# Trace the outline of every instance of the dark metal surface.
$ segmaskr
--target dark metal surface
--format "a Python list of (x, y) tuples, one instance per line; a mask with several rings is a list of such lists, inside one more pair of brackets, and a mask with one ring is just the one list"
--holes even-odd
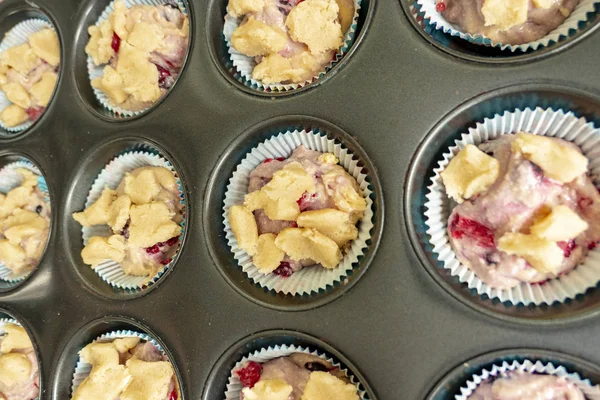
[[(404, 190), (429, 171), (419, 171), (415, 178), (407, 180), (410, 165), (420, 145), (446, 114), (483, 93), (495, 97), (494, 90), (511, 85), (518, 91), (537, 83), (558, 94), (580, 93), (584, 103), (591, 98), (588, 115), (598, 123), (600, 32), (593, 30), (564, 49), (537, 60), (528, 59), (513, 65), (470, 62), (453, 56), (428, 42), (412, 25), (398, 0), (373, 1), (372, 18), (358, 47), (336, 72), (315, 88), (276, 99), (250, 95), (224, 77), (214, 58), (220, 30), (215, 27), (213, 0), (190, 0), (194, 35), (187, 65), (171, 93), (149, 113), (133, 120), (115, 122), (93, 108), (81, 50), (87, 38), (83, 24), (107, 4), (109, 0), (4, 0), (0, 5), (0, 29), (6, 30), (6, 18), (19, 7), (40, 8), (55, 22), (62, 41), (62, 71), (54, 99), (41, 120), (22, 136), (0, 140), (3, 153), (27, 153), (45, 174), (53, 201), (51, 237), (40, 266), (24, 284), (0, 295), (0, 308), (23, 319), (38, 344), (43, 375), (44, 399), (66, 399), (77, 352), (83, 343), (101, 330), (140, 325), (163, 341), (179, 369), (185, 399), (200, 399), (214, 364), (239, 339), (267, 329), (286, 329), (305, 332), (326, 341), (356, 365), (379, 399), (423, 399), (446, 373), (462, 361), (492, 350), (517, 347), (539, 348), (560, 351), (600, 364), (597, 342), (600, 330), (594, 297), (590, 297), (584, 318), (548, 318), (541, 324), (524, 323), (513, 318), (500, 319), (463, 304), (448, 293), (433, 279), (428, 263), (411, 243), (405, 213)], [(237, 292), (220, 273), (222, 258), (210, 256), (214, 236), (223, 234), (211, 218), (221, 213), (221, 205), (213, 209), (215, 188), (230, 178), (218, 173), (236, 138), (272, 118), (284, 121), (288, 115), (308, 115), (327, 121), (355, 138), (375, 167), (386, 206), (381, 242), (368, 269), (350, 290), (322, 307), (296, 312), (281, 311), (259, 305)], [(149, 291), (132, 298), (104, 295), (92, 281), (77, 253), (81, 248), (79, 232), (68, 214), (83, 207), (84, 197), (103, 159), (107, 160), (137, 137), (157, 144), (176, 164), (186, 185), (189, 207), (187, 236), (174, 269)]]

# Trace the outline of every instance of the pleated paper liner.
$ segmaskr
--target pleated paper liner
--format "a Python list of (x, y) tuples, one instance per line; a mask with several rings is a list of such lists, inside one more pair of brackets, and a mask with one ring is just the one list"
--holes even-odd
[[(111, 99), (102, 91), (98, 88), (92, 87), (95, 96), (102, 106), (109, 111), (116, 117), (129, 117), (142, 114), (148, 110), (151, 106), (140, 110), (134, 111), (125, 109), (113, 103)], [(164, 4), (176, 4), (185, 16), (188, 14), (184, 3), (180, 0), (123, 0), (127, 8), (131, 8), (135, 5), (145, 5), (156, 6)], [(88, 54), (86, 61), (90, 84), (93, 79), (102, 77), (106, 64), (96, 66), (92, 58)], [(96, 26), (108, 19), (110, 15), (114, 10), (114, 1), (112, 1), (104, 10), (96, 22)], [(171, 87), (167, 92), (172, 89)]]
[(495, 47), (512, 52), (526, 52), (530, 50), (536, 50), (553, 45), (571, 36), (584, 27), (594, 18), (600, 7), (600, 2), (597, 0), (581, 0), (571, 14), (566, 18), (564, 22), (555, 29), (539, 40), (519, 45), (514, 45), (499, 43), (481, 35), (473, 35), (459, 31), (458, 28), (446, 21), (442, 15), (436, 9), (436, 4), (435, 0), (416, 0), (416, 8), (423, 17), (425, 24), (431, 26), (433, 30), (439, 30), (449, 35), (461, 38), (475, 44)]
[(252, 89), (263, 92), (288, 92), (308, 85), (318, 80), (326, 74), (343, 58), (354, 42), (358, 21), (359, 13), (361, 6), (361, 0), (354, 0), (354, 13), (352, 23), (345, 33), (342, 41), (342, 45), (338, 50), (333, 60), (326, 66), (325, 70), (314, 76), (310, 79), (303, 82), (297, 83), (283, 84), (279, 83), (273, 84), (264, 84), (260, 81), (252, 78), (253, 69), (257, 65), (254, 58), (241, 53), (234, 49), (231, 43), (231, 38), (234, 31), (242, 21), (241, 17), (236, 19), (226, 15), (223, 29), (223, 33), (231, 64), (227, 66), (233, 73), (235, 78), (243, 84)]
[[(154, 338), (146, 334), (128, 330), (119, 330), (104, 334), (95, 339), (94, 342), (109, 342), (119, 338), (134, 337), (140, 338), (141, 340), (152, 343), (163, 355), (167, 355), (164, 350)], [(81, 384), (89, 375), (92, 368), (91, 364), (85, 362), (79, 357), (74, 371), (71, 388), (71, 398)], [(181, 399), (179, 384), (176, 379), (176, 386), (178, 395), (178, 399)], [(169, 358), (169, 362), (173, 362)]]
[[(46, 20), (37, 18), (35, 19), (28, 19), (17, 24), (11, 30), (7, 32), (4, 38), (0, 44), (0, 54), (12, 47), (18, 46), (27, 42), (29, 36), (44, 29), (49, 28), (55, 30), (52, 24)], [(19, 125), (12, 127), (6, 127), (0, 119), (0, 127), (11, 133), (18, 133), (30, 127), (35, 122), (29, 120)], [(13, 103), (8, 99), (3, 91), (0, 90), (0, 112)]]
[[(4, 326), (8, 324), (14, 324), (19, 326), (23, 326), (16, 320), (11, 318), (0, 318), (0, 335), (4, 335), (5, 333)], [(38, 386), (39, 384), (39, 371), (38, 373)], [(35, 400), (39, 400), (39, 397), (36, 397)], [(40, 362), (37, 359), (37, 353), (36, 356), (36, 361)], [(29, 339), (32, 340), (31, 336)]]
[(600, 187), (600, 130), (583, 118), (579, 118), (569, 111), (537, 108), (533, 109), (527, 108), (523, 110), (508, 111), (478, 123), (466, 133), (462, 134), (461, 139), (443, 155), (436, 168), (426, 195), (425, 212), (425, 220), (429, 241), (437, 258), (452, 275), (482, 296), (486, 295), (491, 299), (498, 299), (503, 302), (509, 302), (513, 305), (539, 305), (565, 301), (585, 293), (587, 289), (595, 287), (600, 280), (600, 249), (591, 250), (581, 264), (571, 271), (541, 284), (531, 284), (523, 282), (511, 289), (495, 289), (485, 284), (469, 269), (459, 262), (450, 244), (447, 231), (447, 225), (452, 206), (444, 187), (440, 175), (455, 155), (468, 144), (477, 145), (505, 134), (524, 132), (560, 138), (578, 144), (589, 161), (589, 171), (596, 187)]
[[(90, 191), (85, 204), (86, 209), (100, 197), (105, 187), (115, 190), (127, 173), (141, 167), (150, 166), (163, 167), (171, 171), (178, 181), (180, 202), (183, 207), (182, 211), (181, 234), (176, 254), (180, 251), (181, 239), (185, 230), (186, 205), (180, 178), (171, 163), (156, 150), (148, 146), (142, 145), (122, 153), (108, 163), (95, 180)], [(111, 260), (106, 260), (97, 266), (94, 270), (105, 282), (118, 289), (134, 290), (140, 290), (155, 283), (172, 265), (173, 261), (168, 264), (153, 277), (126, 275), (120, 264)], [(112, 235), (112, 231), (108, 225), (98, 225), (82, 228), (83, 242), (85, 246), (92, 236), (102, 236), (106, 237)], [(83, 268), (90, 268), (86, 264)]]
[(483, 369), (480, 373), (475, 375), (460, 389), (460, 394), (455, 395), (455, 400), (468, 400), (469, 396), (475, 391), (480, 384), (493, 381), (501, 377), (503, 373), (511, 371), (517, 371), (530, 373), (538, 375), (541, 374), (557, 376), (565, 379), (576, 386), (584, 393), (586, 400), (600, 400), (600, 387), (591, 383), (588, 379), (582, 379), (578, 373), (570, 373), (564, 366), (558, 365), (555, 366), (552, 362), (544, 363), (540, 361), (530, 360), (524, 360), (522, 363), (516, 360), (511, 362), (505, 361), (494, 365), (489, 369)]
[[(223, 211), (223, 220), (227, 242), (231, 249), (237, 262), (248, 277), (255, 283), (264, 288), (285, 294), (298, 295), (309, 295), (324, 291), (338, 283), (343, 281), (364, 254), (373, 226), (374, 206), (370, 197), (372, 192), (362, 167), (358, 165), (359, 161), (345, 148), (334, 140), (328, 138), (326, 134), (317, 130), (311, 131), (302, 131), (294, 130), (279, 134), (263, 142), (251, 150), (237, 167), (230, 180), (226, 190)], [(358, 223), (359, 237), (353, 241), (349, 250), (343, 254), (343, 258), (338, 267), (331, 269), (324, 268), (319, 265), (304, 268), (286, 278), (272, 274), (262, 274), (252, 262), (252, 257), (239, 247), (231, 229), (227, 216), (229, 208), (233, 205), (239, 205), (243, 203), (244, 197), (248, 192), (248, 184), (250, 172), (268, 158), (274, 159), (280, 157), (289, 158), (293, 150), (301, 145), (319, 152), (325, 153), (329, 152), (335, 154), (340, 160), (339, 164), (357, 181), (362, 195), (368, 204), (362, 219)]]
[[(0, 193), (4, 194), (18, 186), (22, 183), (22, 176), (15, 170), (22, 168), (29, 170), (38, 176), (38, 187), (45, 196), (47, 204), (50, 205), (50, 199), (47, 185), (45, 179), (37, 167), (25, 158), (6, 165), (0, 169)], [(0, 262), (0, 280), (6, 281), (10, 283), (16, 283), (22, 281), (31, 273), (33, 269), (17, 274)]]
[(341, 371), (351, 383), (357, 387), (357, 392), (361, 400), (369, 400), (369, 397), (357, 378), (348, 369), (341, 366), (341, 364), (326, 354), (301, 346), (291, 345), (279, 345), (277, 346), (263, 348), (245, 356), (237, 363), (230, 373), (224, 396), (224, 400), (239, 400), (243, 386), (235, 371), (243, 367), (245, 363), (252, 361), (259, 363), (264, 363), (270, 360), (291, 355), (295, 353), (304, 353), (316, 356), (330, 363)]

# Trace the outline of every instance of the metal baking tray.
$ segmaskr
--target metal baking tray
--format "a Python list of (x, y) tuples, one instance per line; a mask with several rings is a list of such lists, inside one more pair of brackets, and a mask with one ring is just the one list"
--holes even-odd
[[(99, 334), (115, 329), (139, 329), (154, 336), (173, 359), (185, 399), (219, 399), (231, 364), (243, 351), (279, 341), (298, 341), (333, 354), (363, 379), (372, 399), (446, 399), (471, 370), (463, 367), (510, 355), (530, 355), (566, 361), (598, 384), (600, 290), (596, 288), (567, 304), (535, 308), (513, 307), (480, 298), (447, 276), (429, 255), (422, 220), (422, 195), (436, 157), (466, 128), (503, 107), (562, 106), (600, 125), (600, 35), (597, 20), (558, 45), (531, 53), (512, 55), (451, 40), (442, 44), (421, 29), (406, 0), (363, 0), (356, 41), (348, 55), (324, 78), (297, 93), (260, 95), (237, 82), (225, 67), (221, 32), (226, 0), (187, 0), (192, 32), (187, 63), (173, 90), (141, 117), (114, 119), (95, 102), (85, 67), (86, 32), (109, 0), (3, 0), (0, 4), (0, 36), (21, 19), (42, 14), (52, 21), (61, 38), (62, 66), (55, 97), (40, 120), (29, 130), (13, 137), (0, 136), (0, 161), (23, 155), (38, 165), (47, 180), (52, 202), (51, 232), (45, 256), (27, 281), (12, 288), (0, 285), (0, 311), (21, 321), (33, 337), (41, 366), (42, 399), (68, 400), (77, 351)], [(225, 240), (220, 218), (224, 190), (235, 165), (251, 147), (282, 127), (321, 128), (358, 154), (369, 172), (376, 205), (375, 229), (366, 254), (346, 283), (313, 297), (292, 298), (266, 292), (249, 283), (236, 267)], [(104, 165), (120, 151), (137, 142), (150, 144), (161, 150), (178, 171), (188, 198), (187, 231), (176, 264), (156, 284), (141, 292), (118, 292), (101, 281), (80, 259), (81, 231), (69, 214), (82, 209), (93, 179)]]

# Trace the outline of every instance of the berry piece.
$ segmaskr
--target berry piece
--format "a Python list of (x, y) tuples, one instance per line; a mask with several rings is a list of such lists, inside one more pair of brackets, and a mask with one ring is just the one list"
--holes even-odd
[(283, 157), (277, 157), (276, 160), (282, 162), (280, 161), (285, 161), (285, 158)]
[(441, 2), (436, 4), (436, 11), (442, 13), (440, 12), (444, 12), (446, 10), (446, 6), (445, 3)]
[(153, 255), (151, 254), (156, 254), (160, 252), (160, 249), (158, 245), (156, 244), (152, 246), (145, 249), (148, 254)]
[(458, 214), (456, 214), (450, 225), (450, 232), (453, 238), (459, 239), (466, 238), (474, 240), (476, 244), (482, 247), (488, 247), (493, 248), (495, 247), (494, 232), (489, 228), (474, 220), (462, 217)]
[(305, 369), (306, 369), (312, 372), (315, 371), (320, 371), (327, 372), (330, 370), (326, 366), (318, 362), (308, 362), (304, 365)]
[(292, 275), (293, 274), (293, 270), (290, 266), (289, 262), (281, 262), (278, 268), (273, 271), (274, 274), (286, 278)]
[(571, 255), (571, 253), (576, 246), (574, 240), (570, 239), (572, 240), (566, 241), (557, 242), (557, 244), (563, 251), (564, 257), (567, 258)]
[(43, 208), (41, 205), (38, 205), (35, 210), (36, 213), (39, 214), (42, 212)]
[(166, 244), (166, 242), (158, 242), (156, 245), (160, 247), (164, 247)]
[(596, 248), (597, 246), (597, 242), (590, 242), (588, 245), (588, 250), (592, 250)]
[(177, 391), (178, 390), (174, 389), (173, 390), (169, 395), (168, 400), (177, 400), (178, 396), (177, 395)]
[(111, 45), (112, 49), (117, 53), (119, 52), (121, 42), (121, 38), (115, 33), (113, 33), (113, 35)]
[(170, 239), (165, 243), (169, 246), (172, 246), (176, 244), (178, 242), (179, 238), (180, 237), (174, 237)]
[(580, 209), (586, 208), (592, 205), (593, 203), (593, 201), (589, 198), (585, 197), (581, 197), (578, 201), (578, 205)]
[(263, 163), (268, 163), (273, 161), (273, 160), (272, 158), (268, 158), (264, 160)]
[(310, 200), (316, 198), (317, 194), (315, 193), (309, 195), (308, 192), (305, 192), (300, 199), (297, 200), (297, 203), (300, 209), (300, 211), (304, 211), (308, 209), (310, 206)]
[(167, 258), (165, 259), (160, 261), (161, 264), (164, 265), (168, 265), (172, 260), (172, 258)]
[(246, 364), (246, 366), (236, 371), (236, 375), (237, 374), (243, 386), (251, 388), (259, 381), (262, 371), (262, 367), (258, 362), (251, 361)]
[(40, 107), (36, 108), (31, 107), (27, 109), (26, 112), (28, 116), (31, 121), (35, 121), (40, 117), (44, 110), (44, 107)]
[(159, 74), (158, 83), (161, 88), (167, 88), (166, 81), (171, 75), (170, 71), (157, 64), (155, 64), (158, 70)]

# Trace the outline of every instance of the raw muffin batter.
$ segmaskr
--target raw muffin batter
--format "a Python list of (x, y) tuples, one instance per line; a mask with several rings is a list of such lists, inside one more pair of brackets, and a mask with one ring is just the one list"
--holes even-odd
[(356, 386), (350, 383), (343, 373), (331, 364), (319, 357), (304, 353), (294, 353), (289, 356), (277, 358), (262, 364), (252, 361), (247, 363), (240, 369), (235, 372), (244, 387), (240, 395), (240, 400), (259, 400), (263, 399), (284, 400), (320, 400), (325, 399), (348, 400), (359, 400)]
[(119, 263), (126, 274), (138, 276), (153, 276), (171, 261), (178, 248), (181, 230), (182, 210), (176, 178), (170, 170), (160, 167), (140, 167), (127, 174), (116, 190), (105, 188), (98, 200), (82, 212), (72, 214), (73, 218), (85, 227), (108, 224), (113, 234), (105, 237), (97, 236), (91, 237), (81, 253), (84, 262), (94, 268), (104, 261), (111, 260)]
[(542, 38), (562, 24), (578, 4), (580, 0), (437, 0), (436, 8), (448, 22), (456, 26), (460, 31), (474, 35), (478, 34), (491, 39), (496, 43), (517, 45), (536, 41)]
[(13, 400), (33, 400), (37, 398), (39, 394), (39, 376), (37, 359), (30, 339), (23, 327), (12, 323), (8, 323), (3, 326), (4, 335), (0, 337), (0, 399)]
[(487, 285), (497, 288), (511, 288), (522, 282), (538, 283), (571, 271), (600, 240), (600, 195), (587, 174), (589, 162), (576, 145), (561, 139), (520, 133), (516, 135), (505, 135), (476, 147), (469, 145), (453, 158), (441, 175), (448, 194), (460, 204), (453, 209), (448, 222), (448, 237), (459, 261), (470, 269)]
[(23, 178), (20, 186), (14, 188), (5, 194), (0, 193), (0, 263), (12, 270), (15, 275), (21, 275), (30, 271), (37, 265), (45, 247), (49, 233), (50, 207), (43, 192), (38, 188), (38, 176), (23, 167), (12, 171), (5, 172), (18, 174)]
[(506, 372), (502, 377), (491, 382), (482, 383), (467, 400), (520, 400), (524, 399), (531, 400), (584, 400), (585, 396), (575, 385), (564, 378), (552, 375), (534, 374), (519, 371), (515, 372)]
[(294, 83), (309, 80), (320, 72), (324, 71), (326, 67), (334, 58), (337, 51), (342, 44), (343, 36), (350, 26), (354, 13), (354, 3), (349, 0), (229, 0), (227, 18), (244, 18), (232, 34), (231, 45), (239, 52), (255, 59), (256, 64), (251, 77), (266, 84), (281, 83)]
[(151, 342), (142, 341), (136, 337), (128, 337), (107, 341), (98, 341), (87, 345), (80, 353), (82, 360), (92, 365), (91, 373), (79, 386), (73, 395), (72, 400), (126, 399), (163, 400), (178, 400), (177, 380), (173, 368), (167, 357)]
[(267, 159), (250, 173), (248, 191), (243, 206), (231, 206), (228, 216), (233, 232), (240, 247), (253, 256), (253, 261), (262, 273), (273, 273), (286, 277), (304, 267), (319, 264), (326, 268), (335, 268), (342, 259), (342, 252), (358, 235), (357, 222), (364, 214), (366, 203), (355, 180), (342, 166), (338, 165), (339, 160), (332, 153), (320, 153), (301, 146), (294, 150), (290, 158)]
[(172, 87), (183, 65), (187, 52), (189, 37), (189, 19), (176, 5), (168, 4), (155, 6), (137, 5), (127, 9), (122, 0), (115, 0), (114, 9), (108, 19), (95, 26), (89, 27), (90, 39), (85, 49), (97, 67), (106, 64), (102, 78), (92, 79), (92, 85), (105, 93), (116, 105), (131, 111), (145, 109), (154, 103)]
[(8, 127), (14, 127), (29, 121), (37, 120), (49, 102), (56, 85), (60, 58), (59, 40), (56, 32), (51, 29), (47, 28), (28, 36), (28, 42), (8, 49), (0, 55), (0, 86), (8, 99), (12, 104), (0, 111), (0, 118), (3, 124)]

